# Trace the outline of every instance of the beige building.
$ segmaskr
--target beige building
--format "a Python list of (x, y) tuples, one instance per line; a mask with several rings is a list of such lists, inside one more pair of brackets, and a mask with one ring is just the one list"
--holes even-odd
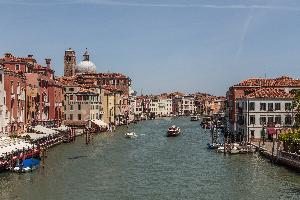
[(101, 88), (97, 87), (88, 87), (84, 88), (80, 86), (76, 85), (67, 85), (69, 86), (65, 86), (65, 103), (64, 107), (65, 111), (65, 120), (78, 121), (82, 121), (101, 120), (103, 116), (103, 114), (101, 106)]
[(102, 94), (102, 99), (103, 115), (103, 119), (102, 119), (105, 123), (110, 124), (110, 123), (114, 123), (115, 115), (115, 95), (111, 92), (107, 90), (104, 90)]
[(151, 99), (150, 104), (150, 112), (155, 114), (155, 116), (162, 117), (170, 116), (172, 113), (172, 99), (166, 98), (159, 97)]

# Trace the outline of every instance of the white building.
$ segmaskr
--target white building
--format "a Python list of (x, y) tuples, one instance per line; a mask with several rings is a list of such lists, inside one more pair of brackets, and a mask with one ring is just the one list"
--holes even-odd
[(155, 114), (155, 116), (162, 117), (170, 116), (172, 113), (172, 99), (167, 98), (163, 98), (159, 97), (160, 98), (155, 98), (151, 99), (150, 106), (150, 112)]
[(6, 118), (6, 107), (5, 103), (6, 93), (4, 89), (4, 71), (2, 66), (0, 64), (0, 133), (5, 133), (7, 130), (8, 118)]
[(292, 108), (293, 95), (280, 89), (266, 88), (256, 90), (255, 92), (249, 94), (242, 98), (236, 100), (236, 104), (237, 128), (237, 132), (247, 141), (260, 139), (263, 128), (264, 129), (266, 138), (271, 138), (276, 136), (282, 129), (291, 128), (293, 124), (294, 120), (294, 114)]

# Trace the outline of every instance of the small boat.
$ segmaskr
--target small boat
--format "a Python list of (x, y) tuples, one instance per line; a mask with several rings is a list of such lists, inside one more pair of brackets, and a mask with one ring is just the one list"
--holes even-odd
[(207, 143), (207, 148), (210, 149), (217, 149), (221, 146), (219, 144), (215, 143)]
[(231, 148), (229, 152), (231, 153), (229, 154), (239, 154), (240, 152), (240, 150), (235, 146), (232, 148)]
[(199, 119), (197, 115), (193, 115), (192, 117), (191, 115), (191, 121), (198, 121)]
[(137, 134), (133, 132), (127, 132), (129, 133), (125, 133), (125, 137), (128, 138), (136, 138), (137, 136)]
[(21, 164), (17, 164), (16, 167), (14, 167), (13, 171), (18, 172), (29, 172), (34, 170), (38, 168), (40, 164), (40, 160), (33, 158), (27, 158), (29, 159), (25, 159)]
[(174, 137), (178, 136), (181, 132), (179, 127), (177, 127), (174, 125), (170, 127), (169, 128), (167, 132), (167, 137)]
[(220, 146), (215, 150), (219, 153), (224, 153), (224, 146)]

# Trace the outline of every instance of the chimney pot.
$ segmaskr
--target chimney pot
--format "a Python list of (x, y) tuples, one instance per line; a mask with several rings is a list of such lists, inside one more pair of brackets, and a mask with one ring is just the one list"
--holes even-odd
[(47, 58), (46, 57), (45, 61), (48, 68), (50, 68), (51, 63), (51, 59)]

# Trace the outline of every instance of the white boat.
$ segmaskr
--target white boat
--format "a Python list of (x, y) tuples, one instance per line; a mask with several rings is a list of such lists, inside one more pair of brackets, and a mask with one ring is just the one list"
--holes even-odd
[(197, 115), (192, 115), (191, 117), (191, 121), (198, 121), (199, 119)]
[(169, 127), (169, 128), (167, 132), (167, 137), (174, 137), (178, 136), (181, 132), (180, 128), (175, 126), (174, 124), (173, 126)]
[(239, 154), (240, 152), (240, 151), (235, 145), (234, 147), (230, 149), (230, 153), (233, 154)]
[(125, 133), (125, 137), (128, 138), (133, 138), (137, 137), (137, 134), (133, 132), (127, 132), (129, 133)]
[(219, 153), (224, 153), (224, 146), (219, 146), (221, 147), (218, 147), (216, 151)]

